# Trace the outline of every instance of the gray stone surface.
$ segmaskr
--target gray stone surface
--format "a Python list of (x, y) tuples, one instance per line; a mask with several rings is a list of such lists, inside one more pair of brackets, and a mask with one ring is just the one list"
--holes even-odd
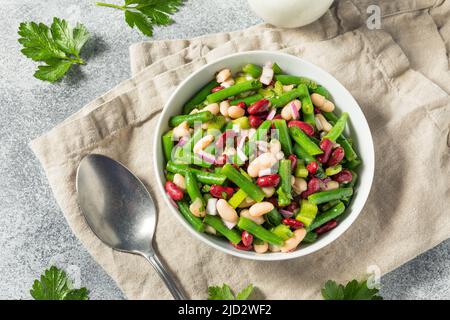
[[(132, 43), (147, 39), (126, 25), (119, 11), (93, 6), (94, 1), (80, 0), (1, 0), (0, 13), (0, 156), (0, 299), (30, 299), (28, 291), (34, 279), (50, 264), (55, 263), (68, 269), (81, 283), (91, 289), (92, 299), (124, 299), (123, 295), (114, 283), (94, 261), (71, 232), (53, 197), (47, 181), (37, 161), (28, 146), (29, 141), (51, 128), (94, 98), (130, 76), (128, 48)], [(51, 85), (32, 78), (36, 64), (21, 55), (16, 33), (19, 23), (23, 21), (42, 21), (48, 23), (55, 16), (85, 23), (93, 37), (84, 53), (89, 65), (71, 71), (68, 77), (58, 84)], [(442, 244), (383, 277), (383, 297), (391, 299), (450, 299), (450, 240)], [(244, 0), (191, 0), (175, 17), (177, 23), (169, 27), (155, 30), (155, 39), (192, 37), (208, 33), (240, 29), (261, 22), (249, 10)]]

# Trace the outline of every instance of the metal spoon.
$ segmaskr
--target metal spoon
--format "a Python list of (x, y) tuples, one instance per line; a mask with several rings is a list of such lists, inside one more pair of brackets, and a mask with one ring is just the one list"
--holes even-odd
[(87, 156), (81, 161), (77, 171), (76, 184), (78, 202), (88, 224), (97, 237), (107, 245), (116, 250), (140, 255), (146, 258), (159, 274), (175, 299), (184, 301), (186, 298), (157, 256), (152, 245), (157, 215), (154, 203), (149, 193), (141, 181), (124, 166), (118, 162), (105, 156), (93, 154)]

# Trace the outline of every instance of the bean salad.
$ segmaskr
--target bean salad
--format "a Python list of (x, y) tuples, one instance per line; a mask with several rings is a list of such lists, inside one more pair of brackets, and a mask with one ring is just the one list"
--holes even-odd
[(268, 62), (263, 66), (249, 63), (235, 74), (229, 69), (220, 70), (212, 81), (207, 84), (183, 106), (183, 114), (171, 117), (169, 121), (170, 130), (161, 137), (166, 164), (166, 180), (165, 189), (174, 206), (196, 231), (208, 233), (224, 239), (240, 250), (252, 250), (260, 254), (268, 252), (291, 252), (300, 245), (315, 242), (320, 235), (330, 231), (337, 226), (352, 198), (357, 177), (355, 170), (361, 163), (351, 139), (344, 131), (350, 116), (345, 112), (338, 114), (329, 91), (315, 81), (304, 77), (284, 74), (280, 67), (275, 63)]

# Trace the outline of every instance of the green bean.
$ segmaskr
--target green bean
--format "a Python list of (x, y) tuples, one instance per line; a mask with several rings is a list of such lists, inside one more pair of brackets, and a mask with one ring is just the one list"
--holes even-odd
[(210, 82), (199, 91), (187, 102), (183, 108), (183, 112), (184, 114), (188, 114), (198, 105), (203, 102), (206, 98), (211, 92), (212, 89), (220, 85), (217, 81), (214, 80)]
[(353, 160), (348, 162), (346, 165), (347, 168), (350, 169), (354, 169), (358, 167), (360, 164), (361, 166), (362, 160), (359, 158), (357, 158)]
[(328, 176), (332, 176), (336, 174), (337, 174), (342, 171), (342, 166), (338, 164), (339, 165), (334, 165), (336, 166), (326, 168), (325, 173)]
[(260, 81), (256, 80), (250, 80), (250, 81), (239, 83), (211, 94), (207, 96), (207, 100), (209, 103), (213, 103), (222, 101), (232, 96), (236, 96), (238, 94), (242, 92), (258, 89), (262, 87), (262, 85)]
[(304, 121), (310, 124), (315, 128), (314, 107), (311, 100), (308, 89), (305, 84), (302, 84), (297, 88), (301, 93), (300, 97), (302, 105), (302, 110), (304, 117)]
[(173, 181), (174, 175), (173, 173), (169, 172), (166, 174), (166, 180), (171, 181)]
[(355, 185), (358, 179), (358, 174), (352, 170), (350, 170), (352, 174), (352, 181), (347, 184), (346, 183), (346, 187), (352, 187), (352, 189)]
[(319, 192), (313, 194), (308, 197), (308, 201), (314, 204), (319, 204), (328, 202), (334, 200), (339, 200), (352, 195), (353, 193), (353, 189), (351, 188), (341, 188), (337, 189)]
[(296, 166), (294, 173), (295, 177), (304, 178), (306, 178), (307, 177), (309, 173), (305, 166), (303, 161), (301, 160), (303, 159), (299, 159)]
[(268, 89), (260, 89), (258, 90), (258, 94), (260, 94), (264, 97), (262, 98), (269, 99), (275, 97), (276, 93), (272, 89), (266, 88)]
[(283, 151), (286, 156), (291, 155), (293, 152), (290, 135), (289, 134), (289, 130), (285, 120), (281, 119), (275, 119), (277, 120), (273, 120), (275, 127), (278, 131), (279, 139)]
[(244, 66), (242, 70), (246, 73), (253, 77), (255, 79), (260, 77), (262, 73), (262, 67), (259, 66), (254, 64), (248, 64)]
[(320, 206), (322, 207), (320, 208), (322, 212), (327, 211), (336, 205), (341, 201), (339, 200), (333, 200), (331, 201), (326, 203)]
[(343, 112), (341, 116), (331, 129), (322, 139), (328, 139), (334, 142), (335, 142), (338, 137), (343, 133), (349, 115), (347, 112)]
[(238, 103), (243, 102), (248, 106), (264, 98), (263, 95), (259, 94), (255, 94), (244, 98), (241, 98), (233, 100), (230, 103), (230, 105), (237, 105)]
[(311, 162), (313, 162), (317, 160), (305, 150), (302, 146), (297, 143), (295, 143), (293, 149), (295, 154), (299, 159), (303, 159), (308, 165)]
[(181, 164), (176, 164), (169, 160), (166, 167), (167, 171), (180, 174), (184, 176), (187, 171), (194, 173), (198, 181), (202, 183), (207, 184), (213, 185), (214, 184), (219, 185), (223, 185), (226, 179), (224, 175), (216, 173), (212, 173), (191, 168), (187, 165)]
[(307, 232), (307, 233), (302, 241), (302, 242), (307, 243), (312, 243), (316, 241), (318, 237), (317, 233), (313, 232), (309, 231), (311, 232)]
[(336, 139), (337, 143), (339, 143), (344, 150), (345, 156), (345, 157), (348, 161), (352, 161), (356, 159), (358, 157), (352, 146), (346, 137), (342, 134), (341, 135), (341, 136)]
[(284, 92), (282, 83), (280, 81), (276, 81), (274, 85), (274, 89), (273, 90), (277, 96), (279, 96), (283, 95)]
[(281, 75), (276, 75), (275, 78), (276, 80), (281, 82), (284, 85), (288, 85), (292, 84), (297, 85), (305, 85), (309, 88), (314, 89), (318, 87), (317, 83), (313, 80), (303, 77), (294, 76), (290, 75), (283, 75), (279, 74)]
[(275, 75), (283, 73), (282, 72), (282, 70), (277, 63), (273, 63), (272, 68), (274, 72)]
[(318, 88), (313, 89), (309, 88), (312, 93), (316, 93), (321, 95), (325, 97), (328, 101), (331, 97), (331, 95), (330, 93), (326, 88), (321, 85), (320, 85), (316, 87)]
[(246, 192), (248, 196), (257, 202), (261, 202), (265, 196), (264, 192), (256, 185), (250, 180), (233, 167), (230, 163), (226, 163), (222, 169), (222, 173), (230, 180)]
[(339, 202), (339, 203), (330, 209), (328, 211), (324, 212), (318, 216), (316, 218), (313, 222), (308, 228), (308, 230), (314, 230), (319, 227), (342, 214), (345, 210), (345, 205), (341, 202)]
[(174, 149), (174, 150), (172, 158), (172, 161), (177, 164), (194, 164), (198, 166), (206, 168), (210, 168), (212, 165), (212, 163), (205, 161), (196, 155), (192, 154), (189, 150), (183, 150), (183, 148), (179, 147), (178, 147)]
[(256, 237), (262, 240), (266, 241), (272, 245), (281, 246), (284, 244), (284, 240), (275, 234), (271, 232), (263, 227), (257, 224), (251, 220), (243, 217), (240, 217), (238, 224), (238, 227), (250, 233)]
[(313, 156), (315, 155), (322, 154), (323, 152), (303, 131), (299, 128), (295, 126), (291, 126), (293, 127), (289, 128), (291, 136), (307, 153)]
[(291, 160), (281, 160), (279, 167), (279, 173), (281, 180), (280, 186), (277, 191), (278, 197), (278, 203), (280, 207), (286, 206), (290, 204), (292, 199), (291, 191), (292, 187), (291, 182)]
[(334, 112), (326, 112), (322, 111), (322, 113), (327, 120), (333, 123), (333, 124), (337, 122), (339, 118), (337, 116)]
[(203, 206), (205, 206), (205, 202), (202, 196), (196, 177), (193, 172), (187, 171), (186, 171), (185, 175), (186, 189), (192, 202), (194, 202), (198, 199), (201, 199)]
[(265, 217), (265, 219), (269, 225), (276, 227), (276, 226), (280, 225), (282, 221), (282, 217), (278, 210), (275, 208), (263, 216)]
[(205, 228), (205, 227), (201, 218), (197, 217), (191, 213), (191, 212), (188, 205), (185, 201), (179, 201), (177, 202), (179, 209), (179, 210), (183, 216), (194, 229), (199, 232), (204, 232)]
[(170, 127), (175, 127), (182, 123), (182, 122), (187, 121), (190, 126), (196, 122), (199, 122), (204, 123), (210, 121), (213, 117), (212, 113), (208, 111), (203, 111), (194, 114), (184, 115), (178, 115), (170, 118), (169, 123)]
[(237, 230), (233, 229), (228, 229), (223, 222), (218, 216), (206, 215), (204, 219), (204, 222), (212, 227), (221, 234), (234, 244), (238, 244), (241, 240), (241, 235)]
[(289, 91), (278, 97), (268, 99), (271, 103), (272, 107), (278, 108), (283, 107), (291, 101), (297, 98), (301, 95), (300, 91), (296, 89), (292, 89), (294, 90)]
[(172, 153), (173, 147), (174, 149), (173, 132), (171, 131), (169, 131), (163, 135), (162, 138), (162, 142), (164, 154), (166, 161), (172, 160), (171, 159)]

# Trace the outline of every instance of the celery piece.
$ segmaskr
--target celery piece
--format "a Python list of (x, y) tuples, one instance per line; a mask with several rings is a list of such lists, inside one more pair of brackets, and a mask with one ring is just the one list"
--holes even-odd
[(271, 229), (271, 233), (272, 232), (284, 240), (286, 240), (294, 236), (294, 233), (291, 231), (289, 226), (282, 224), (279, 225)]
[(235, 209), (244, 201), (247, 196), (247, 193), (241, 189), (235, 193), (234, 194), (229, 200), (228, 202), (230, 206), (231, 206)]
[(231, 121), (233, 122), (232, 123), (237, 125), (242, 129), (249, 129), (251, 128), (248, 117), (244, 116)]
[(342, 171), (342, 166), (340, 165), (335, 165), (337, 166), (329, 167), (325, 170), (325, 174), (328, 176), (331, 176), (337, 174)]
[(302, 222), (305, 226), (309, 226), (313, 221), (317, 215), (318, 209), (317, 205), (311, 203), (307, 200), (302, 200), (301, 203), (301, 207), (299, 212), (296, 217), (297, 220)]

